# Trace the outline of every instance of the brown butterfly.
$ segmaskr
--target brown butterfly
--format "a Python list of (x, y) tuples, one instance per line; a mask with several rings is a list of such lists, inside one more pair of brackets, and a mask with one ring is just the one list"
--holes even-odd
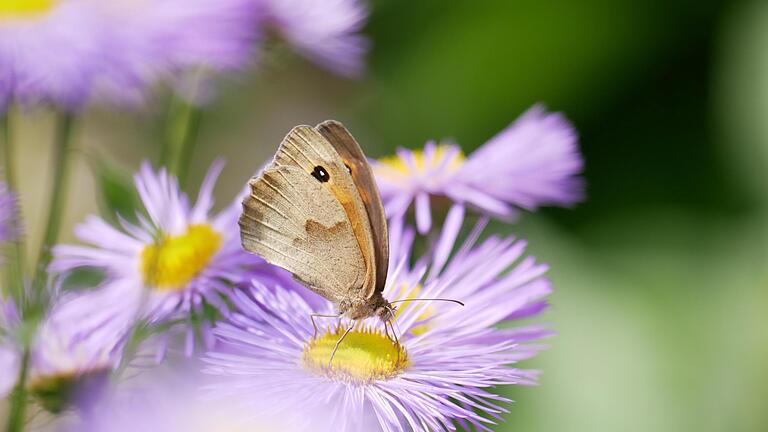
[[(359, 145), (341, 123), (329, 119), (315, 127), (295, 126), (283, 140), (271, 164), (249, 182), (251, 194), (243, 200), (243, 212), (239, 221), (242, 244), (246, 250), (258, 254), (270, 263), (290, 271), (298, 281), (335, 304), (339, 315), (313, 314), (311, 318), (316, 334), (318, 330), (313, 317), (344, 317), (356, 320), (377, 316), (384, 322), (385, 333), (394, 318), (395, 307), (382, 296), (386, 281), (389, 257), (388, 233), (383, 205), (372, 171)], [(336, 349), (353, 327), (350, 327), (338, 341)]]

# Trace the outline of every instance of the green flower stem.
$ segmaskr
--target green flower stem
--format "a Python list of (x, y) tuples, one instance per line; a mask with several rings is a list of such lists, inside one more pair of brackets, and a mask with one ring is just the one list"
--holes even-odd
[[(18, 236), (18, 238), (9, 245), (6, 255), (5, 272), (5, 280), (10, 294), (17, 300), (18, 304), (23, 304), (25, 291), (23, 285), (24, 261), (24, 249), (23, 236)], [(0, 140), (0, 146), (2, 146), (3, 166), (3, 172), (8, 189), (14, 193), (18, 193), (18, 188), (14, 160), (15, 162), (15, 150), (13, 144), (13, 135), (11, 113), (9, 109), (0, 120), (2, 131), (2, 137)], [(20, 209), (19, 208), (10, 223), (12, 224), (11, 228), (18, 233), (21, 229), (20, 216)]]
[(170, 172), (178, 178), (181, 188), (185, 185), (198, 133), (201, 114), (201, 109), (177, 96), (174, 96), (170, 103), (165, 134), (165, 139), (161, 157), (161, 162)]
[(28, 396), (27, 391), (27, 383), (30, 355), (29, 350), (25, 349), (17, 382), (10, 398), (10, 410), (8, 420), (6, 426), (6, 432), (23, 432), (26, 421), (26, 412)]
[(68, 189), (70, 164), (74, 117), (68, 113), (62, 113), (57, 120), (54, 142), (54, 174), (48, 212), (48, 219), (44, 236), (38, 256), (32, 286), (32, 293), (36, 295), (41, 294), (45, 286), (47, 277), (47, 268), (52, 259), (52, 247), (58, 239)]

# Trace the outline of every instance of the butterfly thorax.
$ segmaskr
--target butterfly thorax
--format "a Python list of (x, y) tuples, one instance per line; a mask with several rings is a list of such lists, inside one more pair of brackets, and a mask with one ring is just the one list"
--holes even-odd
[(371, 298), (358, 300), (344, 300), (339, 303), (338, 307), (338, 311), (340, 315), (350, 319), (359, 320), (374, 316), (378, 316), (383, 321), (391, 321), (395, 308), (383, 297), (381, 293), (377, 291)]

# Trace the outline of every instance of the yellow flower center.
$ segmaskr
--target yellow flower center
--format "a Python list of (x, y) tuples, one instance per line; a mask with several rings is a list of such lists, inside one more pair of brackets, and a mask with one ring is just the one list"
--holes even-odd
[(5, 18), (25, 17), (29, 16), (38, 15), (48, 11), (54, 6), (54, 0), (0, 0), (0, 19)]
[(304, 349), (302, 363), (305, 368), (317, 374), (344, 381), (361, 382), (369, 382), (377, 380), (385, 380), (395, 377), (409, 366), (409, 360), (403, 345), (399, 346), (387, 337), (376, 330), (368, 328), (354, 328), (340, 344), (329, 366), (329, 361), (334, 348), (346, 329), (338, 325), (334, 330), (308, 342)]
[[(417, 171), (424, 172), (427, 170), (436, 168), (444, 163), (444, 158), (450, 157), (450, 159), (444, 167), (448, 172), (452, 172), (460, 168), (465, 159), (463, 152), (459, 151), (455, 153), (454, 146), (445, 144), (438, 144), (435, 149), (434, 155), (428, 161), (425, 157), (423, 150), (413, 150), (414, 165)], [(381, 158), (379, 162), (385, 166), (392, 169), (401, 174), (408, 174), (410, 171), (410, 166), (400, 157), (395, 155)], [(448, 154), (454, 152), (451, 156)]]
[(222, 241), (221, 235), (207, 225), (191, 225), (185, 234), (177, 236), (165, 236), (156, 243), (145, 247), (141, 254), (141, 270), (146, 284), (162, 291), (181, 290), (206, 267), (212, 257), (220, 248)]

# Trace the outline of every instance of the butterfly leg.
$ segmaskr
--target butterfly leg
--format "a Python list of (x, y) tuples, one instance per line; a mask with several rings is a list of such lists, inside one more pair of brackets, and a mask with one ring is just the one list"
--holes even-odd
[[(390, 321), (384, 321), (384, 325), (385, 333), (388, 339), (395, 344), (397, 351), (397, 359), (396, 364), (400, 364), (400, 344), (394, 327)], [(392, 336), (389, 335), (388, 324), (392, 331)]]
[(384, 327), (385, 335), (390, 341), (394, 343), (394, 341), (390, 335), (388, 330), (387, 321), (384, 321), (383, 323)]
[[(391, 322), (389, 319), (384, 321), (384, 326), (386, 335), (391, 341), (395, 343), (397, 351), (397, 362), (399, 365), (400, 359), (400, 345), (396, 330), (393, 322), (396, 318), (395, 310), (388, 306), (391, 316)], [(389, 336), (389, 333), (387, 327), (387, 323), (392, 331), (392, 337)]]
[(339, 318), (340, 316), (341, 315), (337, 315), (321, 314), (314, 313), (309, 315), (313, 326), (314, 332), (313, 339), (316, 339), (318, 334), (318, 329), (317, 325), (315, 321), (315, 317), (328, 318)]
[(336, 343), (334, 348), (331, 354), (328, 364), (328, 368), (330, 369), (331, 367), (332, 361), (341, 343), (355, 326), (354, 322), (345, 332), (341, 337)]
[(393, 325), (391, 323), (390, 326), (392, 329), (392, 333), (395, 340), (396, 347), (397, 351), (397, 359), (396, 364), (400, 364), (400, 354), (401, 348), (399, 340), (396, 332)]

